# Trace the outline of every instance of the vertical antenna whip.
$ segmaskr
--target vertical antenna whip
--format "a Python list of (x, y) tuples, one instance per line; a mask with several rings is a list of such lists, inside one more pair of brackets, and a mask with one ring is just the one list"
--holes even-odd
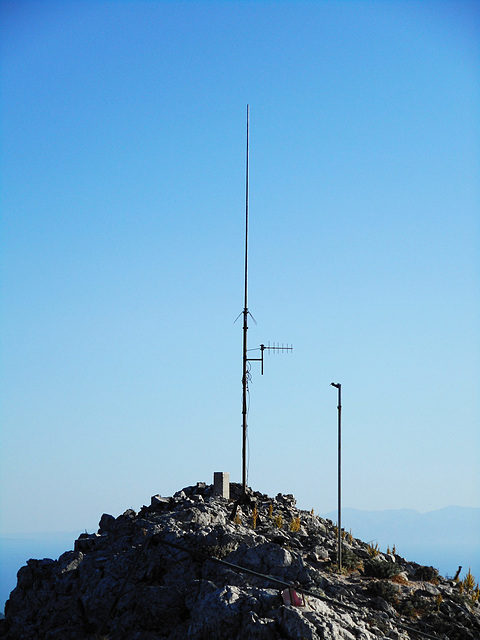
[[(249, 313), (248, 306), (248, 242), (249, 220), (249, 105), (247, 105), (246, 140), (246, 196), (245, 219), (245, 266), (243, 324), (243, 371), (242, 380), (243, 398), (242, 408), (243, 426), (242, 461), (242, 497), (238, 500), (242, 501), (246, 498), (247, 490), (247, 398), (249, 374), (249, 361), (260, 361), (262, 366), (261, 371), (263, 376), (263, 363), (265, 350), (275, 352), (292, 351), (292, 346), (276, 344), (265, 346), (264, 344), (260, 345), (261, 358), (248, 358), (247, 342), (248, 320)], [(237, 501), (234, 512), (239, 503)]]
[(246, 154), (246, 186), (245, 239), (245, 272), (244, 295), (243, 326), (243, 374), (242, 379), (243, 397), (242, 410), (243, 424), (242, 467), (242, 482), (243, 494), (246, 494), (247, 484), (247, 464), (246, 460), (247, 442), (247, 377), (248, 373), (247, 368), (248, 364), (247, 353), (248, 308), (248, 215), (249, 193), (249, 105), (247, 105), (247, 131)]
[(248, 231), (249, 199), (249, 105), (247, 105), (247, 123), (246, 136), (247, 134), (246, 143), (246, 210), (245, 241), (245, 268), (244, 309), (248, 311)]

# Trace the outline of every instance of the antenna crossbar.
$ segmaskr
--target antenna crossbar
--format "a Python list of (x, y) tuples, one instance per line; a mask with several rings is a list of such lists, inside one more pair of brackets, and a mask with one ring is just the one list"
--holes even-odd
[(284, 345), (284, 343), (283, 342), (280, 346), (280, 343), (273, 343), (271, 346), (269, 342), (267, 346), (263, 345), (260, 346), (261, 349), (266, 350), (270, 350), (274, 352), (274, 353), (278, 353), (282, 351), (293, 351), (293, 345), (288, 345), (290, 344)]
[(286, 345), (275, 344), (271, 345), (268, 342), (268, 345), (261, 344), (259, 348), (254, 350), (260, 349), (261, 353), (261, 358), (247, 358), (247, 362), (254, 361), (261, 361), (261, 375), (265, 374), (264, 373), (264, 351), (273, 351), (273, 353), (278, 353), (284, 351), (290, 352), (294, 350), (292, 345)]

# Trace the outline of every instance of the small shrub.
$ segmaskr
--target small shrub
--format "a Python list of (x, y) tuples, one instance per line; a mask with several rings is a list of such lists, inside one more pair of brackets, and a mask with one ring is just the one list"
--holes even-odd
[(290, 523), (289, 528), (289, 530), (292, 532), (297, 532), (300, 530), (301, 526), (300, 518), (298, 517), (295, 518), (294, 517)]
[(443, 601), (443, 598), (441, 594), (438, 594), (436, 599), (437, 613), (441, 612), (440, 611), (440, 606)]
[(416, 615), (416, 611), (414, 606), (411, 600), (404, 600), (406, 601), (402, 602), (400, 606), (396, 607), (400, 614), (406, 617), (410, 618), (414, 618)]
[(431, 566), (419, 566), (415, 571), (414, 576), (416, 580), (434, 582), (438, 582), (438, 577), (439, 573), (438, 570)]
[(480, 588), (479, 583), (475, 584), (475, 579), (469, 567), (469, 570), (463, 581), (459, 582), (460, 593), (463, 594), (464, 593), (470, 600), (472, 604), (478, 602), (480, 598)]
[(412, 596), (398, 603), (396, 607), (395, 607), (400, 614), (412, 618), (420, 617), (432, 612), (433, 606), (434, 606), (430, 599), (422, 596), (416, 591)]
[(473, 591), (471, 598), (473, 602), (478, 602), (480, 598), (480, 587), (478, 583), (475, 589)]
[(342, 554), (342, 566), (348, 571), (364, 571), (364, 565), (362, 560), (353, 552), (349, 549), (343, 549)]
[(385, 561), (378, 558), (371, 558), (364, 563), (364, 571), (367, 576), (383, 579), (388, 579), (400, 573), (400, 569), (396, 564)]
[(279, 515), (275, 516), (274, 521), (275, 524), (278, 529), (281, 529), (283, 525), (283, 518), (282, 514), (277, 514)]
[(415, 610), (418, 615), (424, 615), (430, 612), (433, 606), (430, 598), (422, 596), (417, 591), (413, 595), (412, 600)]
[(367, 551), (371, 558), (374, 558), (378, 556), (380, 552), (378, 543), (372, 544), (374, 543), (368, 543), (367, 546)]
[(342, 563), (342, 567), (341, 572), (338, 563), (330, 564), (326, 569), (327, 572), (332, 573), (343, 575), (348, 575), (349, 571), (343, 564), (343, 560)]
[(466, 593), (469, 594), (473, 591), (475, 584), (475, 579), (471, 572), (471, 571), (470, 567), (469, 570), (463, 581), (463, 586)]
[(258, 516), (258, 512), (257, 507), (255, 504), (254, 507), (252, 511), (252, 524), (254, 531), (256, 528)]
[(234, 522), (236, 525), (241, 525), (242, 523), (241, 521), (241, 517), (239, 513), (238, 513), (235, 515)]
[(273, 505), (271, 502), (269, 505), (269, 518), (273, 519)]
[(383, 581), (374, 582), (370, 584), (368, 589), (371, 594), (378, 597), (382, 598), (388, 602), (393, 605), (398, 603), (398, 590), (391, 582), (382, 580)]

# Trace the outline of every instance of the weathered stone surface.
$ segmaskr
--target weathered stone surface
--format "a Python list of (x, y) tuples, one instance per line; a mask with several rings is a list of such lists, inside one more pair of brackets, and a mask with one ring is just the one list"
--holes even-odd
[(104, 513), (101, 518), (99, 524), (99, 533), (108, 532), (112, 531), (114, 528), (115, 523), (115, 519), (112, 515)]
[(440, 589), (434, 585), (430, 583), (426, 582), (419, 591), (421, 595), (432, 596), (438, 596), (440, 593)]
[(214, 472), (214, 480), (213, 495), (217, 497), (222, 497), (228, 499), (230, 498), (229, 473), (227, 472)]
[[(440, 640), (474, 640), (480, 638), (480, 606), (431, 567), (423, 567), (392, 554), (381, 554), (372, 562), (366, 543), (353, 539), (345, 543), (345, 560), (349, 558), (350, 572), (339, 576), (335, 566), (337, 537), (334, 523), (297, 509), (293, 495), (271, 497), (249, 491), (247, 502), (241, 505), (232, 522), (233, 504), (241, 495), (241, 486), (230, 482), (231, 500), (214, 496), (213, 487), (200, 483), (177, 492), (171, 499), (153, 495), (150, 506), (137, 513), (130, 509), (116, 518), (104, 513), (100, 520), (98, 533), (82, 534), (75, 543), (75, 548), (54, 559), (31, 560), (19, 570), (17, 585), (6, 605), (6, 619), (0, 622), (0, 637), (6, 640), (97, 640), (102, 636), (111, 640), (294, 640), (372, 640), (379, 638), (406, 640), (416, 637), (404, 627), (423, 631)], [(293, 586), (300, 598), (305, 591), (305, 606), (285, 605), (281, 593), (287, 584)], [(255, 529), (252, 509), (258, 510)]]

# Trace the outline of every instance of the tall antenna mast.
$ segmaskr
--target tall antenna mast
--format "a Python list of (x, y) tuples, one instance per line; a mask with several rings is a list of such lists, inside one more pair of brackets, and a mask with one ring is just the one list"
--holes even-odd
[(245, 236), (245, 264), (243, 326), (243, 366), (242, 387), (243, 391), (242, 398), (242, 416), (243, 422), (242, 427), (243, 431), (242, 448), (242, 481), (243, 493), (246, 494), (247, 482), (247, 463), (246, 459), (247, 441), (247, 377), (248, 373), (247, 369), (248, 365), (247, 352), (248, 310), (248, 228), (249, 184), (249, 105), (247, 105), (246, 165), (246, 185)]
[(291, 345), (268, 344), (268, 346), (261, 344), (259, 348), (261, 353), (259, 358), (249, 358), (247, 344), (248, 320), (249, 313), (248, 306), (248, 234), (249, 212), (249, 105), (247, 105), (247, 124), (246, 157), (246, 199), (245, 222), (245, 260), (244, 283), (243, 335), (243, 365), (242, 386), (243, 390), (242, 401), (242, 426), (243, 430), (242, 447), (242, 496), (241, 500), (246, 497), (247, 489), (247, 399), (249, 372), (248, 365), (249, 361), (261, 361), (261, 372), (263, 376), (264, 352), (266, 350), (275, 353), (294, 350)]

